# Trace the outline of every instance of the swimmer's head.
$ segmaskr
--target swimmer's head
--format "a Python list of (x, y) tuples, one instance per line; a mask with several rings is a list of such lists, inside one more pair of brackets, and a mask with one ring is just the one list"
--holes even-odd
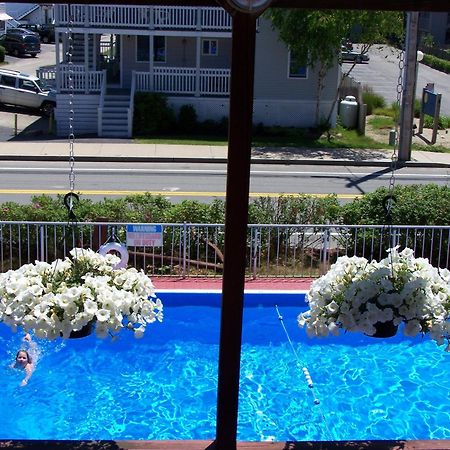
[(31, 364), (32, 362), (31, 356), (29, 354), (26, 350), (19, 350), (16, 355), (16, 363), (22, 366), (24, 366), (28, 364)]

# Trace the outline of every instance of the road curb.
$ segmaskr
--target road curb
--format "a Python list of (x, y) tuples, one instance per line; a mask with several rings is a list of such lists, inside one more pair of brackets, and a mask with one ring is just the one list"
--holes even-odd
[[(227, 158), (193, 157), (168, 157), (114, 156), (79, 156), (75, 157), (77, 162), (108, 162), (165, 163), (192, 163), (227, 164)], [(336, 166), (371, 167), (391, 167), (391, 161), (381, 161), (367, 160), (363, 161), (318, 159), (272, 159), (252, 158), (250, 164), (281, 165), (313, 165)], [(68, 161), (68, 156), (58, 155), (0, 155), (0, 160), (7, 161)], [(450, 163), (434, 162), (412, 161), (406, 161), (404, 162), (397, 162), (397, 168), (407, 167), (428, 168), (450, 168)]]

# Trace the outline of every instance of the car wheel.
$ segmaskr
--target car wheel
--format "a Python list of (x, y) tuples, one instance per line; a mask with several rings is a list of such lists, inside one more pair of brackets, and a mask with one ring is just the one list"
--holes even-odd
[(357, 62), (355, 63), (361, 63), (362, 61), (362, 60), (361, 56), (357, 56), (355, 61)]
[(54, 103), (48, 102), (46, 102), (42, 105), (41, 110), (43, 115), (47, 117), (49, 117), (53, 115), (54, 109), (56, 105)]
[(20, 55), (20, 53), (18, 49), (14, 49), (13, 54), (15, 57), (19, 57)]
[(45, 43), (49, 43), (49, 38), (48, 36), (44, 36), (42, 39), (42, 42)]
[(36, 53), (32, 53), (30, 54), (33, 58), (37, 56), (37, 54)]

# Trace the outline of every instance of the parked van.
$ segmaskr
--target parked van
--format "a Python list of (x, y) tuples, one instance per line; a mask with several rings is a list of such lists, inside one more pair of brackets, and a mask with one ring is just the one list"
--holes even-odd
[(30, 108), (40, 110), (43, 115), (48, 116), (52, 115), (56, 104), (56, 96), (54, 91), (44, 85), (38, 77), (32, 75), (28, 75), (17, 71), (5, 69), (0, 69), (0, 103)]

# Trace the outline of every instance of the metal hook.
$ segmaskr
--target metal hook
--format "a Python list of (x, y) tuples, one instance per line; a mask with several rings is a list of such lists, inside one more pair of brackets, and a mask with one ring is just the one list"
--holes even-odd
[(76, 217), (73, 211), (74, 203), (78, 203), (79, 201), (79, 197), (76, 193), (72, 192), (68, 192), (64, 197), (64, 204), (66, 207), (68, 211), (69, 221), (76, 221)]

